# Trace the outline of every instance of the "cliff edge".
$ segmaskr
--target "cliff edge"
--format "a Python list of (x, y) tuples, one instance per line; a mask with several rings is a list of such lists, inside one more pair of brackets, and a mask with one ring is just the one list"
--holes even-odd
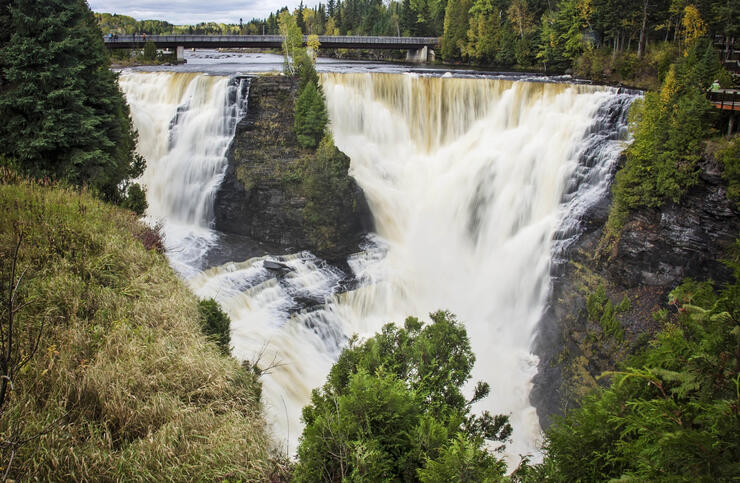
[(722, 282), (730, 280), (732, 273), (720, 260), (727, 258), (727, 248), (733, 244), (740, 229), (740, 217), (735, 202), (728, 199), (726, 186), (717, 162), (707, 155), (700, 165), (701, 170), (699, 183), (689, 190), (680, 203), (667, 203), (659, 209), (643, 209), (632, 212), (618, 240), (608, 253), (596, 256), (609, 213), (609, 198), (589, 213), (584, 221), (587, 229), (566, 255), (567, 262), (554, 267), (550, 303), (542, 319), (535, 344), (535, 352), (541, 358), (530, 399), (538, 410), (542, 427), (548, 427), (554, 415), (563, 414), (598, 384), (606, 383), (603, 372), (616, 369), (619, 362), (645, 344), (660, 325), (652, 313), (661, 310), (676, 310), (667, 300), (668, 293), (686, 278)]

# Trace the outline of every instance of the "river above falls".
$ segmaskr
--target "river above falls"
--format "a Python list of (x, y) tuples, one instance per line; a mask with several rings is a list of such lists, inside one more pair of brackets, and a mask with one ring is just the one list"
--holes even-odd
[[(513, 71), (500, 71), (469, 67), (432, 64), (419, 64), (385, 61), (352, 60), (323, 57), (317, 57), (316, 62), (316, 70), (321, 73), (413, 73), (424, 75), (441, 76), (446, 74), (462, 78), (501, 78), (545, 82), (590, 83), (590, 82), (573, 78), (568, 75), (549, 76), (544, 74)], [(187, 63), (178, 65), (160, 65), (131, 67), (124, 70), (140, 71), (201, 72), (216, 75), (279, 73), (283, 71), (283, 56), (278, 54), (264, 53), (224, 52), (216, 50), (201, 49), (193, 51), (184, 51)]]

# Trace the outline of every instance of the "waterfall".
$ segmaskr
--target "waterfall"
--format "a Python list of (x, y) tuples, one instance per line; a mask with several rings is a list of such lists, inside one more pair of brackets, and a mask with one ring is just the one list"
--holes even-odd
[[(232, 318), (232, 354), (271, 369), (263, 378), (263, 396), (278, 435), (293, 455), (301, 431), (300, 414), (313, 388), (320, 386), (350, 336), (370, 337), (387, 322), (402, 322), (408, 314), (423, 317), (438, 309), (451, 310), (465, 325), (477, 358), (472, 379), (490, 382), (492, 394), (473, 409), (510, 414), (514, 432), (506, 451), (509, 463), (517, 463), (519, 454), (536, 454), (541, 431), (529, 395), (538, 360), (530, 351), (534, 334), (547, 300), (551, 268), (580, 233), (582, 216), (606, 195), (623, 145), (626, 111), (634, 96), (610, 88), (498, 79), (467, 79), (410, 75), (321, 74), (335, 144), (351, 158), (350, 173), (364, 190), (374, 216), (377, 233), (371, 235), (363, 249), (348, 260), (357, 288), (343, 292), (341, 272), (308, 252), (232, 262), (203, 271), (196, 270), (199, 247), (186, 263), (188, 283), (198, 296), (216, 298)], [(207, 231), (213, 190), (223, 175), (223, 155), (233, 133), (234, 109), (226, 92), (229, 80), (199, 74), (159, 74), (124, 74), (121, 79), (140, 135), (139, 150), (150, 162), (142, 181), (147, 185), (151, 216), (163, 218), (172, 226), (188, 226), (187, 237), (170, 245), (186, 253), (204, 237), (191, 235), (196, 228)], [(293, 270), (277, 277), (261, 264), (264, 259), (279, 260)], [(167, 250), (176, 267), (185, 257)]]
[(199, 73), (178, 73), (162, 72), (150, 73), (123, 71), (118, 80), (130, 107), (132, 119), (139, 136), (136, 150), (147, 160), (147, 167), (140, 180), (147, 191), (148, 219), (161, 225), (168, 254), (175, 268), (183, 274), (191, 273), (197, 268), (200, 258), (216, 240), (209, 228), (213, 220), (213, 201), (226, 169), (226, 152), (234, 134), (237, 122), (245, 113), (249, 85), (247, 79), (208, 75)]

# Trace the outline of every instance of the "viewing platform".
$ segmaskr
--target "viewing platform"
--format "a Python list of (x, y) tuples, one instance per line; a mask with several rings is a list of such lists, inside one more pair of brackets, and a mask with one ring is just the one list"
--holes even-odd
[(720, 89), (713, 91), (709, 91), (707, 96), (711, 104), (716, 108), (723, 110), (736, 111), (740, 111), (740, 89)]
[[(178, 60), (182, 60), (185, 49), (253, 48), (281, 48), (283, 41), (283, 36), (277, 35), (145, 35), (128, 35), (104, 36), (104, 43), (108, 49), (133, 49), (142, 48), (147, 41), (153, 41), (158, 48), (175, 49)], [(427, 60), (432, 50), (439, 45), (440, 39), (436, 37), (335, 36), (318, 36), (320, 48), (333, 49), (364, 49), (405, 50), (409, 51), (409, 57), (423, 62)], [(305, 46), (308, 36), (304, 36), (303, 41)]]

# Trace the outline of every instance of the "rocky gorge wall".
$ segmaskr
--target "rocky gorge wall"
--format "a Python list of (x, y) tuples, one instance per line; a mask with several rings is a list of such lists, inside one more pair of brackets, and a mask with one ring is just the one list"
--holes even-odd
[[(297, 88), (297, 80), (281, 76), (270, 75), (251, 78), (247, 113), (237, 126), (235, 136), (227, 155), (228, 168), (215, 200), (215, 228), (223, 232), (243, 235), (283, 252), (311, 251), (321, 257), (333, 261), (343, 261), (349, 253), (357, 252), (359, 243), (372, 226), (372, 219), (362, 191), (348, 174), (349, 159), (337, 150), (336, 157), (343, 157), (343, 167), (339, 179), (321, 180), (308, 183), (308, 174), (315, 160), (315, 152), (299, 146), (293, 127), (293, 109)], [(337, 192), (328, 193), (325, 186), (334, 186)]]
[(659, 326), (652, 314), (659, 309), (676, 310), (667, 302), (668, 293), (685, 279), (727, 281), (733, 274), (722, 262), (740, 230), (740, 217), (735, 202), (728, 199), (726, 186), (716, 161), (707, 155), (701, 164), (700, 180), (679, 203), (668, 203), (659, 209), (645, 209), (632, 212), (616, 244), (606, 253), (600, 253), (599, 245), (609, 213), (610, 199), (606, 199), (585, 217), (586, 231), (566, 255), (566, 261), (553, 267), (553, 281), (550, 304), (543, 318), (537, 338), (535, 351), (540, 358), (539, 372), (535, 379), (531, 398), (538, 411), (543, 428), (548, 427), (554, 415), (563, 413), (598, 384), (606, 383), (606, 378), (599, 378), (603, 372), (616, 369), (619, 362), (646, 343)]

